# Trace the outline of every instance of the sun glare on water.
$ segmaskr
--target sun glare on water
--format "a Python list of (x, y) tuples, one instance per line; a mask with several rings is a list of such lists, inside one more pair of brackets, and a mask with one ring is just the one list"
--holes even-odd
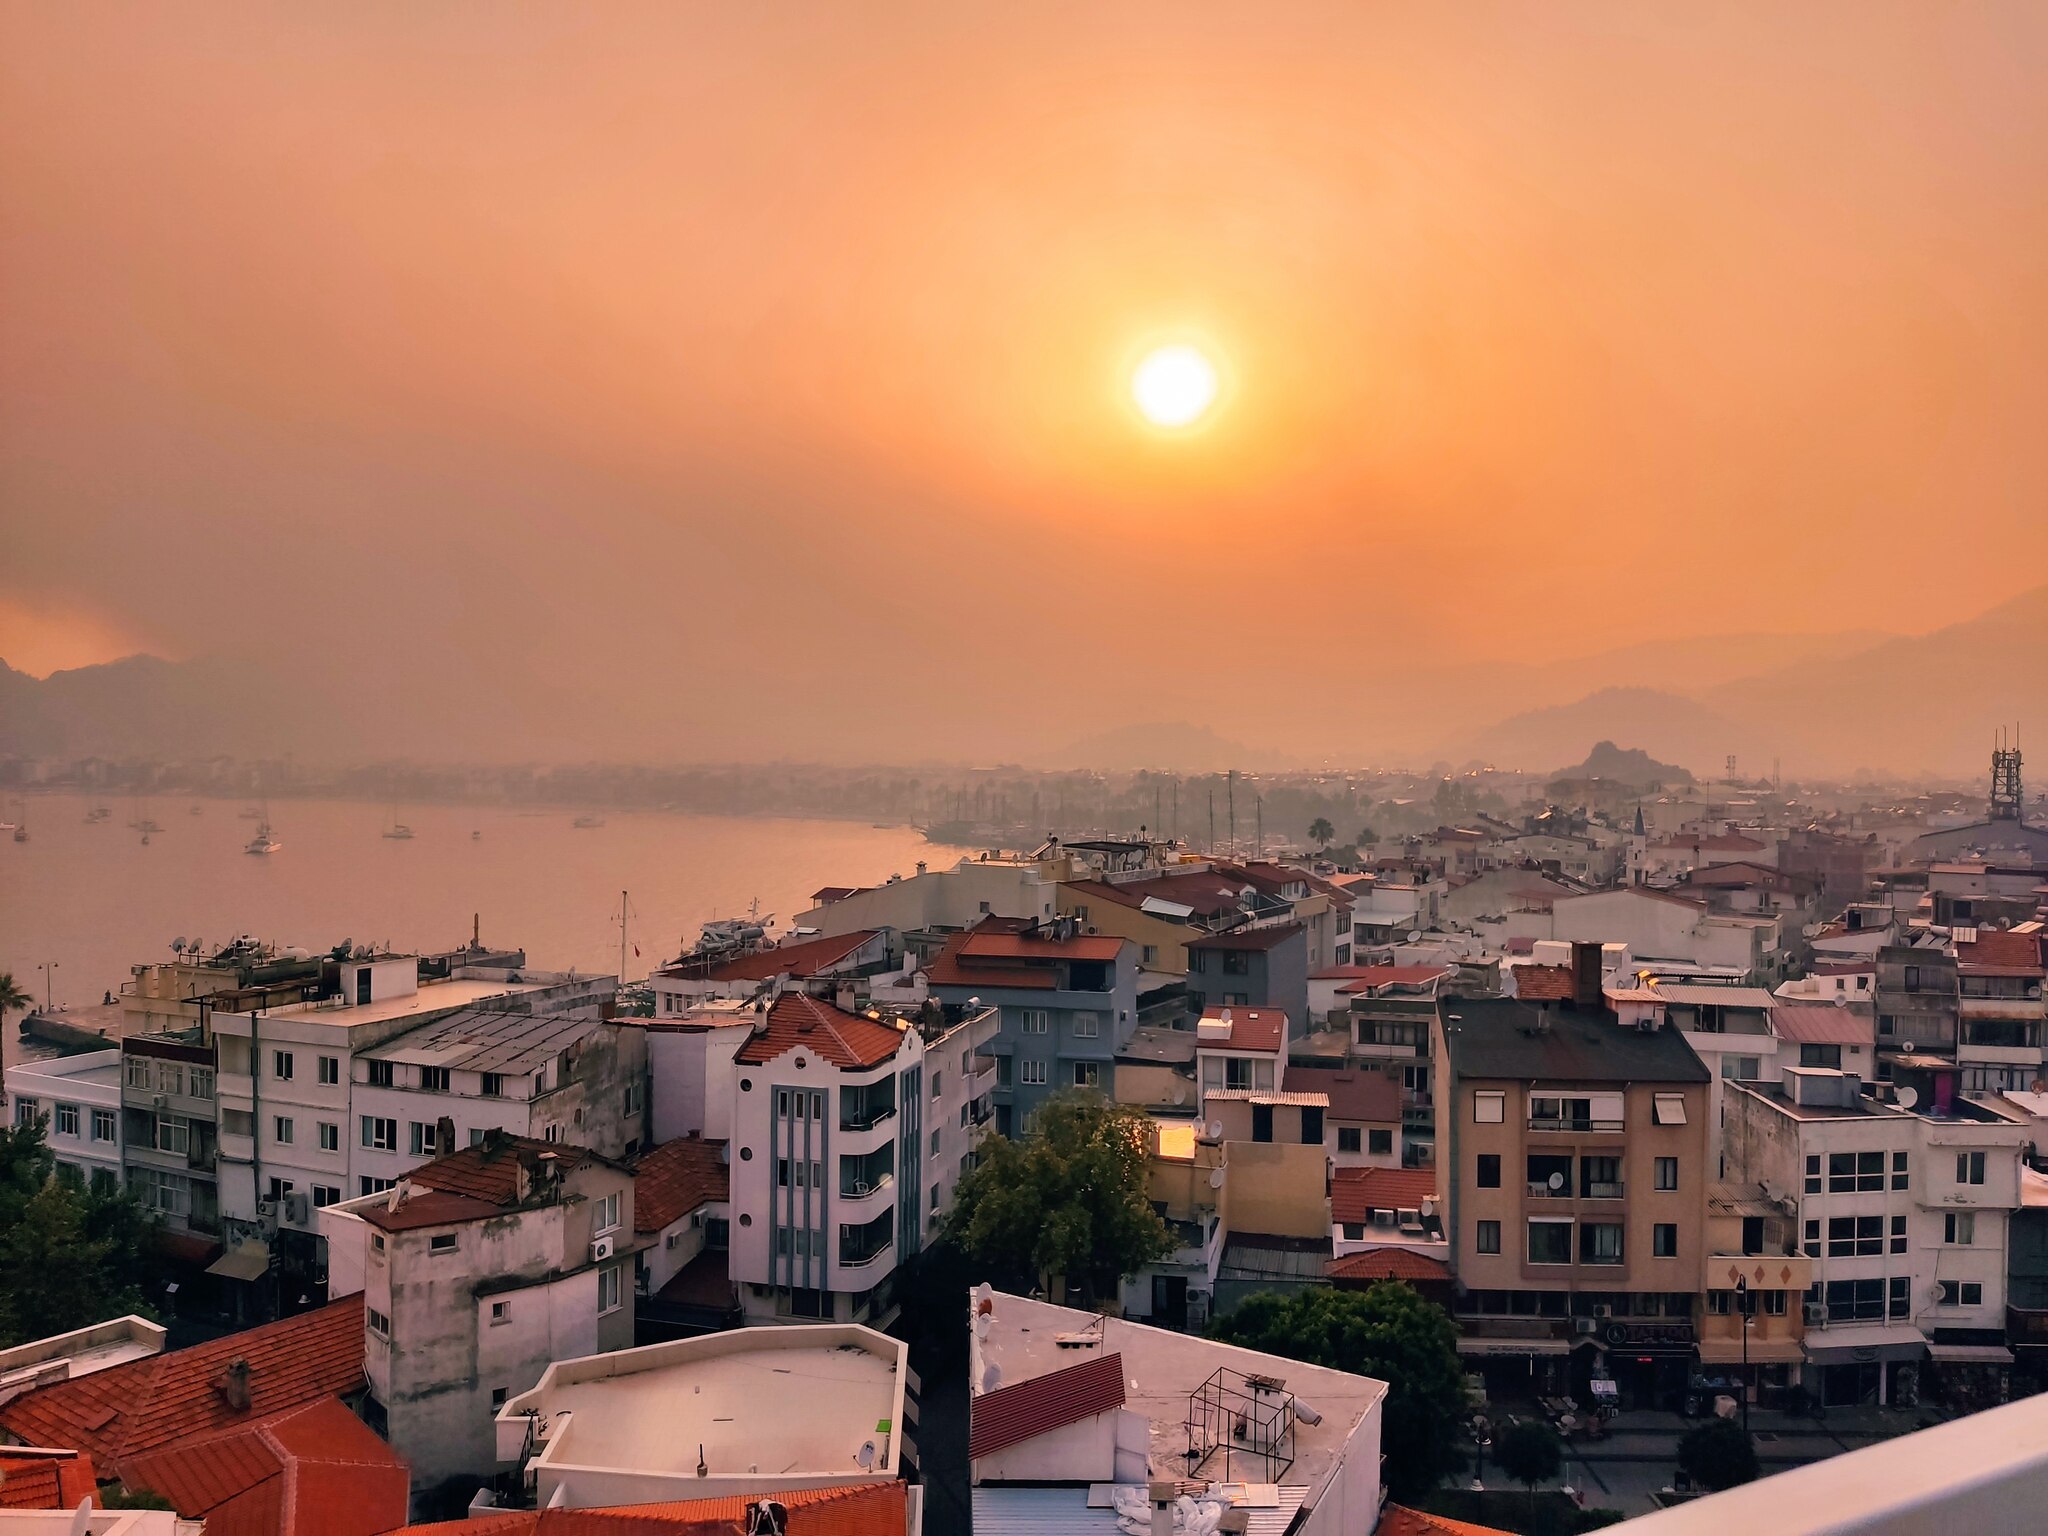
[(1145, 356), (1132, 375), (1131, 390), (1138, 409), (1147, 421), (1158, 427), (1177, 428), (1193, 425), (1208, 412), (1218, 393), (1218, 376), (1214, 364), (1192, 345), (1176, 344), (1158, 348)]

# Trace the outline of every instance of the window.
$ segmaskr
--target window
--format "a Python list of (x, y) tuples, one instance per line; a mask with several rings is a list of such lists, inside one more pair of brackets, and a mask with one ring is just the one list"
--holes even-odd
[(1841, 1069), (1841, 1046), (1837, 1044), (1815, 1044), (1801, 1043), (1799, 1065), (1806, 1068), (1816, 1068)]
[(619, 1310), (622, 1304), (622, 1266), (612, 1265), (600, 1269), (598, 1275), (598, 1310), (600, 1317)]
[(458, 1245), (456, 1234), (447, 1234), (435, 1234), (430, 1239), (430, 1253), (435, 1254), (455, 1253)]
[(268, 1182), (267, 1199), (274, 1204), (283, 1202), (292, 1192), (295, 1186), (292, 1180), (271, 1176)]
[(1940, 1281), (1940, 1306), (1979, 1306), (1982, 1302), (1982, 1288), (1979, 1282)]
[(339, 1080), (339, 1057), (323, 1054), (318, 1057), (317, 1076), (318, 1083), (322, 1085), (337, 1085)]
[(1478, 1091), (1473, 1095), (1473, 1109), (1474, 1123), (1487, 1124), (1503, 1123), (1505, 1093), (1498, 1091)]
[(157, 1116), (155, 1122), (155, 1146), (157, 1150), (181, 1155), (188, 1154), (190, 1149), (190, 1127), (188, 1121), (170, 1116)]
[(481, 1094), (486, 1097), (503, 1097), (505, 1081), (503, 1073), (483, 1073), (481, 1077)]
[(451, 1083), (451, 1075), (450, 1068), (423, 1066), (419, 1070), (419, 1086), (422, 1091), (444, 1093), (449, 1091)]
[(1013, 1058), (1007, 1055), (1000, 1055), (995, 1058), (997, 1087), (1007, 1089), (1013, 1086), (1014, 1069)]
[(502, 1408), (508, 1399), (508, 1389), (501, 1387), (491, 1389), (491, 1407), (494, 1413)]
[(1658, 1093), (1653, 1096), (1653, 1123), (1660, 1125), (1685, 1125), (1687, 1121), (1685, 1100), (1681, 1094), (1667, 1093)]
[(1881, 1255), (1885, 1250), (1885, 1219), (1880, 1216), (1834, 1217), (1828, 1220), (1828, 1252), (1829, 1257), (1859, 1257)]
[(313, 1200), (316, 1208), (336, 1204), (342, 1199), (342, 1190), (337, 1186), (314, 1184), (312, 1188)]
[(1658, 1223), (1653, 1226), (1653, 1256), (1661, 1258), (1675, 1258), (1678, 1254), (1678, 1229), (1676, 1223)]
[(366, 1318), (370, 1331), (379, 1336), (388, 1339), (390, 1335), (390, 1321), (387, 1315), (373, 1308), (366, 1308)]
[(1885, 1188), (1885, 1154), (1881, 1152), (1831, 1153), (1828, 1159), (1828, 1188), (1831, 1193), (1846, 1193), (1880, 1191)]
[(361, 1116), (361, 1145), (368, 1149), (396, 1152), (398, 1145), (398, 1132), (397, 1121), (392, 1118), (366, 1116)]
[(1092, 1012), (1077, 1012), (1071, 1015), (1072, 1033), (1076, 1038), (1097, 1038), (1099, 1034), (1099, 1016)]
[(1378, 1155), (1390, 1155), (1393, 1149), (1392, 1145), (1393, 1133), (1391, 1129), (1371, 1129), (1368, 1133), (1368, 1145), (1370, 1153)]
[(1094, 1062), (1074, 1062), (1072, 1066), (1073, 1086), (1092, 1088), (1099, 1087), (1100, 1065)]
[(80, 1131), (80, 1113), (77, 1104), (59, 1103), (54, 1106), (54, 1130), (58, 1134), (76, 1138)]
[(431, 1123), (414, 1121), (409, 1123), (409, 1143), (410, 1155), (417, 1157), (433, 1156), (437, 1154), (436, 1135), (436, 1126)]
[(1361, 1152), (1361, 1130), (1356, 1127), (1339, 1127), (1337, 1131), (1338, 1150), (1340, 1154), (1347, 1153), (1356, 1154)]
[(931, 1097), (935, 1100), (941, 1097), (941, 1085), (942, 1073), (936, 1069), (931, 1072)]
[(382, 1087), (393, 1087), (395, 1078), (393, 1062), (382, 1060), (372, 1060), (367, 1063), (367, 1081), (371, 1086)]
[(1157, 947), (1153, 945), (1142, 945), (1141, 950), (1141, 965), (1149, 967), (1157, 964), (1158, 954)]
[(182, 1096), (185, 1090), (184, 1077), (184, 1069), (181, 1063), (160, 1060), (157, 1064), (156, 1081), (157, 1091), (172, 1096)]
[(595, 1204), (595, 1231), (599, 1234), (611, 1232), (620, 1225), (621, 1193), (615, 1191), (600, 1198)]
[(152, 1082), (152, 1064), (148, 1058), (132, 1055), (126, 1058), (125, 1067), (125, 1077), (126, 1087), (148, 1090)]
[(1815, 1194), (1822, 1192), (1822, 1160), (1818, 1154), (1805, 1156), (1804, 1193)]
[(1974, 1212), (1949, 1212), (1944, 1217), (1944, 1243), (1952, 1245), (1970, 1245), (1974, 1243)]
[(1788, 1293), (1781, 1289), (1761, 1291), (1761, 1311), (1767, 1316), (1784, 1316), (1787, 1311)]
[(14, 1105), (14, 1126), (19, 1127), (26, 1127), (34, 1124), (40, 1112), (39, 1101), (31, 1097), (17, 1096)]
[(491, 1302), (489, 1320), (492, 1325), (499, 1325), (509, 1322), (509, 1302), (500, 1300)]
[(1892, 1154), (1891, 1188), (1895, 1190), (1905, 1190), (1909, 1188), (1909, 1156), (1907, 1152), (1899, 1151)]
[(1707, 1292), (1707, 1311), (1710, 1315), (1721, 1316), (1731, 1315), (1733, 1311), (1733, 1293), (1725, 1289), (1715, 1289)]
[[(1830, 1322), (1875, 1321), (1885, 1317), (1887, 1309), (1887, 1281), (1880, 1279), (1832, 1280), (1825, 1283), (1824, 1296), (1827, 1317)], [(1898, 1277), (1896, 1282), (1901, 1288), (1907, 1284), (1906, 1277)]]
[(116, 1117), (112, 1110), (95, 1108), (92, 1113), (92, 1140), (96, 1142), (111, 1142), (116, 1139), (117, 1129)]
[(1046, 1034), (1048, 1029), (1049, 1014), (1046, 1010), (1034, 1009), (1022, 1010), (1021, 1021), (1021, 1031), (1025, 1034)]
[(1528, 1263), (1533, 1264), (1548, 1264), (1567, 1265), (1571, 1263), (1572, 1223), (1568, 1220), (1531, 1219), (1528, 1224)]
[(294, 1073), (294, 1055), (291, 1051), (278, 1050), (273, 1052), (273, 1077), (279, 1081), (292, 1081)]
[(274, 1140), (281, 1145), (289, 1145), (294, 1142), (295, 1124), (292, 1117), (284, 1116), (274, 1117), (273, 1130)]
[(1624, 1228), (1621, 1223), (1603, 1222), (1587, 1222), (1580, 1226), (1581, 1243), (1580, 1260), (1584, 1264), (1618, 1265), (1623, 1263), (1623, 1244)]
[(1678, 1158), (1660, 1156), (1655, 1159), (1655, 1171), (1654, 1188), (1658, 1191), (1676, 1191), (1678, 1187)]
[(1475, 1248), (1476, 1253), (1498, 1255), (1501, 1250), (1501, 1223), (1496, 1220), (1481, 1220), (1476, 1223)]
[[(359, 1196), (367, 1196), (388, 1191), (393, 1187), (395, 1181), (387, 1178), (379, 1178), (365, 1175), (358, 1178)], [(381, 1237), (374, 1240), (373, 1245), (381, 1251)]]
[(1890, 1220), (1890, 1251), (1895, 1254), (1904, 1254), (1907, 1250), (1906, 1218), (1902, 1215), (1893, 1215)]
[(1026, 1085), (1044, 1085), (1047, 1080), (1047, 1065), (1042, 1061), (1027, 1060), (1020, 1063), (1020, 1082)]
[(1478, 1154), (1476, 1161), (1475, 1186), (1481, 1188), (1499, 1188), (1501, 1180), (1501, 1160), (1499, 1154)]
[(1896, 1276), (1887, 1280), (1887, 1316), (1893, 1320), (1907, 1318), (1911, 1315), (1908, 1277)]
[(1981, 1152), (1957, 1153), (1956, 1162), (1956, 1183), (1963, 1185), (1983, 1185), (1985, 1181), (1985, 1153)]
[(334, 1122), (318, 1122), (318, 1142), (320, 1150), (330, 1152), (339, 1151), (339, 1124)]
[(211, 1099), (214, 1095), (214, 1075), (211, 1069), (193, 1065), (189, 1070), (189, 1094), (194, 1097)]
[(1820, 1257), (1822, 1249), (1820, 1234), (1820, 1222), (1816, 1219), (1809, 1219), (1804, 1224), (1804, 1231), (1802, 1251), (1807, 1257)]

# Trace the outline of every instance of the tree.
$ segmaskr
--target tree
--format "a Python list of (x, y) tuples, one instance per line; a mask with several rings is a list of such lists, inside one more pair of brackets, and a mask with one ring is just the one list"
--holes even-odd
[(1388, 1383), (1381, 1438), (1390, 1490), (1401, 1502), (1413, 1502), (1463, 1465), (1454, 1434), (1464, 1410), (1464, 1391), (1454, 1323), (1443, 1309), (1397, 1281), (1381, 1281), (1362, 1291), (1320, 1287), (1287, 1295), (1269, 1292), (1255, 1293), (1233, 1312), (1212, 1322), (1211, 1335), (1226, 1342), (1318, 1365), (1370, 1376)]
[(1752, 1442), (1739, 1423), (1731, 1419), (1714, 1417), (1694, 1427), (1683, 1436), (1678, 1447), (1678, 1464), (1695, 1485), (1711, 1491), (1717, 1491), (1755, 1480), (1759, 1474), (1759, 1465)]
[(147, 1312), (142, 1289), (148, 1273), (150, 1219), (131, 1194), (117, 1190), (87, 1190), (56, 1174), (56, 1161), (44, 1141), (46, 1116), (0, 1131), (0, 1347), (85, 1326), (130, 1312)]
[(11, 972), (0, 972), (0, 1027), (4, 1027), (6, 1016), (10, 1010), (24, 1011), (32, 1006), (32, 998), (16, 982)]
[(959, 1185), (946, 1233), (983, 1275), (1008, 1288), (1057, 1292), (1061, 1282), (1078, 1282), (1092, 1300), (1113, 1297), (1122, 1278), (1172, 1252), (1177, 1240), (1150, 1204), (1148, 1182), (1151, 1127), (1142, 1112), (1085, 1090), (1072, 1090), (1050, 1096), (1039, 1110), (1034, 1133), (1023, 1141), (988, 1135), (979, 1144), (977, 1165)]
[(1379, 842), (1379, 836), (1374, 828), (1368, 826), (1361, 829), (1355, 838), (1355, 845), (1361, 849), (1375, 845)]
[(1526, 1489), (1533, 1518), (1535, 1485), (1558, 1474), (1562, 1461), (1561, 1442), (1549, 1425), (1538, 1419), (1524, 1418), (1510, 1423), (1495, 1437), (1494, 1456), (1503, 1472)]
[(1332, 824), (1327, 818), (1319, 816), (1311, 822), (1308, 831), (1309, 837), (1321, 847), (1326, 847), (1334, 838), (1335, 830)]

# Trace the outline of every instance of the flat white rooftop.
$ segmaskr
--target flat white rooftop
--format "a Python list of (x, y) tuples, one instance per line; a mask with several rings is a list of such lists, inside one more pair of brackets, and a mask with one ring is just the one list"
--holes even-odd
[(473, 1005), (487, 999), (513, 996), (540, 990), (547, 983), (460, 978), (422, 984), (416, 992), (386, 998), (366, 1004), (340, 1004), (333, 1001), (301, 1003), (266, 1010), (265, 1019), (328, 1024), (340, 1029), (373, 1024), (414, 1014)]
[(167, 1332), (162, 1326), (133, 1314), (66, 1333), (28, 1342), (0, 1352), (0, 1402), (38, 1385), (86, 1375), (163, 1352)]
[[(498, 1415), (500, 1455), (519, 1443), (531, 1413), (539, 1413), (545, 1441), (537, 1466), (566, 1480), (580, 1470), (688, 1482), (702, 1496), (728, 1491), (733, 1480), (783, 1487), (894, 1477), (902, 1433), (905, 1345), (857, 1325), (744, 1329), (553, 1364), (535, 1389), (508, 1402)], [(871, 1446), (869, 1467), (860, 1465), (864, 1447)], [(701, 1451), (706, 1476), (696, 1475)]]

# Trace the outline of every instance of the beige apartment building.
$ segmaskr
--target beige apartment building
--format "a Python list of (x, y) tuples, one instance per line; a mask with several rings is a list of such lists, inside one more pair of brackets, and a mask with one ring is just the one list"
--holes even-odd
[(1504, 1387), (1584, 1391), (1594, 1379), (1613, 1379), (1624, 1404), (1661, 1405), (1681, 1395), (1697, 1361), (1698, 1320), (1708, 1255), (1707, 1198), (1716, 1174), (1708, 1072), (1677, 1029), (1622, 1027), (1600, 999), (1596, 948), (1583, 1000), (1445, 999), (1436, 1025), (1433, 1045), (1443, 1080), (1436, 1100), (1437, 1200), (1457, 1281), (1462, 1354)]

